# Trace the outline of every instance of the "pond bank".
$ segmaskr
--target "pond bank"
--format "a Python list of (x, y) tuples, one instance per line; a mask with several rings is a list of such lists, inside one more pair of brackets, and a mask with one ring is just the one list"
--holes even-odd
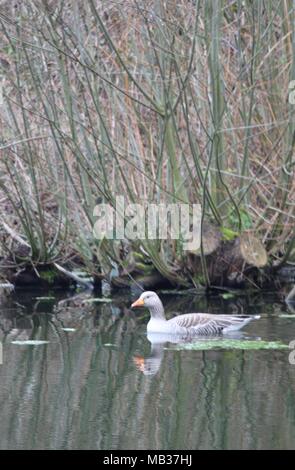
[(237, 288), (225, 285), (205, 287), (201, 286), (197, 287), (186, 288), (174, 286), (158, 274), (152, 278), (130, 279), (128, 284), (125, 279), (120, 282), (120, 278), (115, 278), (115, 282), (93, 278), (82, 270), (71, 272), (64, 269), (62, 271), (53, 265), (47, 265), (38, 270), (31, 268), (27, 268), (10, 276), (11, 282), (4, 282), (0, 283), (0, 298), (4, 298), (10, 295), (15, 289), (20, 292), (25, 290), (29, 291), (33, 290), (37, 290), (46, 295), (51, 292), (68, 292), (70, 296), (81, 292), (83, 296), (89, 297), (102, 296), (104, 299), (114, 295), (137, 295), (143, 290), (153, 290), (165, 292), (171, 295), (209, 295), (211, 293), (223, 296), (226, 298), (233, 298), (247, 292), (260, 293), (264, 290), (270, 290), (277, 293), (278, 297), (283, 301), (294, 303), (295, 291), (294, 283), (295, 277), (295, 268), (286, 266), (276, 273), (261, 285), (250, 284)]

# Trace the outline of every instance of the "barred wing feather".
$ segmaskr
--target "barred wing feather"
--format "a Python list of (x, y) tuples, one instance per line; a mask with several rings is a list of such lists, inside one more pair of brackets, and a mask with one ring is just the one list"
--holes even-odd
[(239, 316), (217, 315), (197, 313), (191, 313), (177, 316), (168, 321), (175, 330), (184, 328), (194, 334), (199, 335), (208, 335), (219, 334), (222, 332), (238, 330), (253, 319), (258, 317)]

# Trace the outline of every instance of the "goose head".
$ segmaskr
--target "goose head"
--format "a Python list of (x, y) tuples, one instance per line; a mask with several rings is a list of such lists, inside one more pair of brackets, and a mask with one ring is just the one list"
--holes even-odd
[(164, 309), (162, 303), (160, 299), (156, 293), (152, 291), (144, 291), (140, 296), (131, 306), (132, 308), (141, 307), (147, 307), (149, 310), (152, 317), (157, 317), (165, 319), (164, 318)]

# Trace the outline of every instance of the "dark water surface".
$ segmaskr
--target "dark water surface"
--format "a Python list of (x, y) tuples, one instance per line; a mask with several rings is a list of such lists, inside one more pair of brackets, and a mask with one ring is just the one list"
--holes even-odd
[[(48, 299), (38, 299), (42, 294), (19, 291), (1, 304), (0, 313), (1, 340), (3, 347), (3, 363), (0, 367), (0, 449), (208, 449), (295, 449), (295, 366), (289, 363), (290, 350), (178, 350), (180, 346), (171, 343), (151, 345), (146, 336), (147, 311), (133, 312), (129, 309), (131, 301), (128, 297), (114, 297), (113, 302), (94, 304), (79, 297), (65, 302), (66, 295)], [(245, 327), (244, 339), (278, 341), (288, 345), (295, 337), (295, 315), (271, 293), (257, 294), (245, 294), (226, 300), (221, 297), (163, 296), (166, 312), (204, 311), (213, 313), (248, 314), (262, 314), (262, 318)], [(31, 345), (20, 343), (27, 340), (49, 341), (44, 344)]]

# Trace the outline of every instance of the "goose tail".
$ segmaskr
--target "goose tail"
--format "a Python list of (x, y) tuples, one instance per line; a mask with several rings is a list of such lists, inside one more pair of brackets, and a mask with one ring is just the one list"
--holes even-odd
[(223, 331), (225, 333), (231, 331), (235, 331), (239, 330), (249, 323), (254, 320), (260, 319), (261, 318), (260, 315), (253, 315), (255, 316), (247, 317), (235, 317), (235, 321), (230, 325), (224, 328)]

